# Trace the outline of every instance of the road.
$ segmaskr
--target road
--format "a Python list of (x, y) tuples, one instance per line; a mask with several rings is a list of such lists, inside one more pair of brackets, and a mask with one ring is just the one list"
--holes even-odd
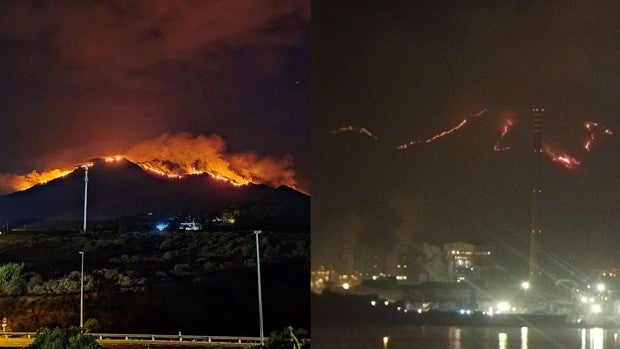
[[(237, 349), (246, 349), (261, 342), (258, 337), (209, 336), (148, 335), (142, 334), (92, 334), (97, 338), (97, 342), (104, 348), (122, 349), (145, 348), (210, 348), (215, 347)], [(32, 343), (35, 333), (24, 333), (10, 332), (0, 336), (0, 348), (24, 348)]]

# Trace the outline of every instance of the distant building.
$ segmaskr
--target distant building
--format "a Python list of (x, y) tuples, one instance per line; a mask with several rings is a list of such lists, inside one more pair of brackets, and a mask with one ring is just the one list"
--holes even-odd
[(444, 252), (447, 259), (448, 269), (448, 278), (458, 282), (467, 280), (470, 281), (477, 281), (484, 280), (494, 269), (490, 259), (491, 253), (490, 247), (485, 245), (478, 245), (465, 242), (452, 242), (444, 245)]
[(219, 216), (215, 217), (212, 219), (212, 223), (215, 225), (229, 225), (231, 226), (235, 224), (236, 220), (234, 217), (227, 216), (223, 215), (224, 216)]
[(590, 277), (589, 279), (594, 283), (603, 283), (607, 285), (608, 289), (616, 291), (620, 290), (620, 269), (616, 268), (608, 268), (604, 269), (596, 269), (592, 270), (588, 273)]
[(410, 265), (406, 256), (402, 256), (397, 262), (398, 264), (394, 267), (393, 265), (393, 274), (394, 274), (397, 281), (405, 282), (413, 280)]
[(181, 222), (179, 228), (179, 230), (192, 231), (198, 231), (202, 229), (202, 225), (199, 223), (194, 222), (196, 221), (192, 221), (190, 222)]
[(320, 293), (327, 287), (332, 286), (337, 278), (335, 271), (327, 268), (322, 265), (315, 270), (311, 270), (311, 289), (313, 292)]
[(609, 268), (605, 269), (597, 269), (593, 270), (593, 274), (595, 274), (597, 278), (601, 280), (612, 279), (617, 279), (620, 275), (620, 270), (616, 268)]

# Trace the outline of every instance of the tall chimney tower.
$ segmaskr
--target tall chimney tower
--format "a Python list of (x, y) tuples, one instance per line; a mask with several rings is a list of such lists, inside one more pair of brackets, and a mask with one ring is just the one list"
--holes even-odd
[(542, 126), (544, 109), (540, 108), (532, 108), (533, 118), (533, 156), (534, 168), (532, 190), (531, 220), (530, 239), (529, 272), (529, 278), (532, 282), (538, 280), (542, 274), (540, 266), (542, 229), (541, 228), (541, 214), (540, 210), (542, 191), (540, 183), (542, 154)]

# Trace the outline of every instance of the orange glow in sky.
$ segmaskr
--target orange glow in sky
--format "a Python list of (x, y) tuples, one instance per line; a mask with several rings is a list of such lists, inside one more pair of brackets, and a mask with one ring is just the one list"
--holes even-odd
[[(155, 139), (139, 142), (123, 155), (118, 154), (98, 157), (107, 163), (119, 162), (125, 159), (138, 165), (144, 170), (156, 175), (173, 179), (179, 179), (189, 175), (195, 175), (208, 174), (211, 178), (238, 186), (246, 185), (250, 183), (265, 184), (274, 187), (285, 185), (296, 189), (297, 185), (292, 157), (288, 156), (277, 158), (270, 156), (261, 156), (252, 152), (236, 153), (230, 153), (226, 151), (226, 145), (223, 139), (218, 135), (204, 136), (195, 136), (187, 133), (165, 134)], [(0, 183), (5, 190), (19, 191), (24, 190), (38, 184), (43, 184), (60, 177), (66, 176), (82, 165), (92, 166), (92, 162), (67, 168), (45, 170), (41, 172), (33, 171), (24, 175), (0, 174)]]

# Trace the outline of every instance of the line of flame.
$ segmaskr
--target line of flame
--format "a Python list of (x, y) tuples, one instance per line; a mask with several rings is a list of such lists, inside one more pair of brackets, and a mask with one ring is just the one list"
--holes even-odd
[(605, 135), (611, 135), (614, 133), (608, 128), (602, 127), (599, 123), (590, 121), (584, 122), (584, 127), (588, 132), (588, 139), (585, 140), (584, 145), (585, 150), (589, 152), (591, 148), (597, 137), (596, 134), (597, 129), (601, 128), (603, 129), (601, 133)]
[(367, 128), (365, 127), (358, 127), (350, 125), (348, 126), (344, 126), (339, 128), (335, 130), (330, 131), (330, 132), (335, 134), (347, 132), (358, 132), (363, 135), (367, 136), (376, 140), (380, 139)]
[(484, 109), (479, 112), (471, 115), (467, 118), (462, 120), (459, 124), (447, 130), (442, 131), (436, 134), (429, 138), (420, 140), (413, 140), (407, 143), (402, 144), (395, 147), (396, 149), (403, 150), (418, 144), (431, 143), (456, 131), (466, 125), (469, 119), (482, 116), (487, 112), (487, 109)]

